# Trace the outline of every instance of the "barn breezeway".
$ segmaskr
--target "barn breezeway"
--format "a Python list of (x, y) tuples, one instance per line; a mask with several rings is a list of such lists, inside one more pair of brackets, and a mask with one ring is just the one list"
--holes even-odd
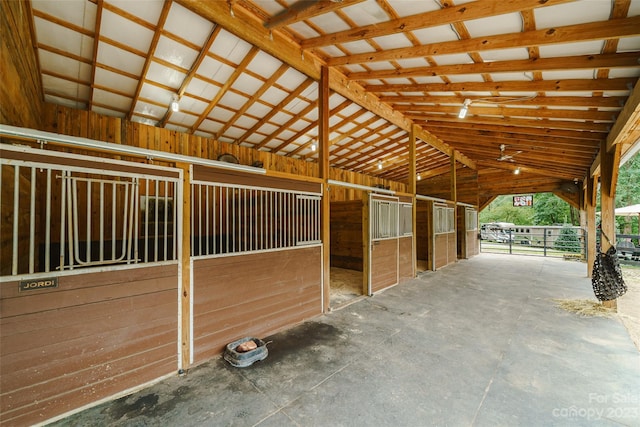
[(640, 355), (624, 326), (615, 318), (580, 317), (557, 307), (553, 299), (593, 299), (590, 280), (584, 276), (584, 264), (547, 258), (484, 254), (435, 272), (422, 272), (418, 277), (336, 311), (263, 339), (270, 341), (268, 358), (247, 368), (233, 368), (218, 357), (191, 370), (186, 376), (172, 377), (133, 394), (83, 411), (54, 424), (61, 426), (92, 424), (113, 425), (243, 425), (316, 426), (339, 425), (539, 425), (605, 422), (634, 425), (638, 422), (638, 397), (640, 393)]

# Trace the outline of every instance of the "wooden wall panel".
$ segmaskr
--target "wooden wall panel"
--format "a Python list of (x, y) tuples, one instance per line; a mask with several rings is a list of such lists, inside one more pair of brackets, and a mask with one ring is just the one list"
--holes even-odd
[(433, 250), (432, 245), (433, 203), (431, 202), (421, 200), (417, 200), (416, 203), (416, 259), (418, 260), (427, 261), (430, 270), (432, 265), (432, 257), (431, 257)]
[(312, 247), (235, 256), (195, 260), (193, 266), (194, 288), (194, 363), (199, 364), (223, 352), (227, 343), (246, 336), (262, 337), (321, 314), (322, 269), (321, 246)]
[(399, 278), (401, 282), (405, 280), (409, 280), (416, 276), (413, 267), (414, 263), (413, 244), (413, 237), (409, 236), (407, 237), (399, 237)]
[(398, 284), (398, 239), (387, 239), (373, 242), (371, 257), (371, 290), (373, 294), (386, 288)]
[(453, 263), (457, 261), (457, 237), (456, 232), (448, 234), (447, 245), (447, 264)]
[(438, 269), (448, 265), (448, 239), (449, 241), (448, 234), (439, 234), (435, 236), (434, 252), (435, 262), (435, 268)]
[(360, 271), (363, 271), (363, 252), (365, 248), (363, 244), (363, 223), (362, 218), (363, 200), (353, 200), (355, 201), (335, 202), (331, 202), (330, 221), (330, 258), (331, 266)]
[(0, 382), (0, 424), (15, 425), (34, 424), (177, 371), (178, 315), (177, 265), (169, 265), (58, 277), (59, 287), (30, 291), (19, 291), (19, 282), (0, 283), (0, 368), (2, 375)]
[[(0, 57), (0, 68), (2, 72), (2, 85), (0, 85), (0, 123), (16, 126), (35, 128), (40, 128), (43, 106), (41, 81), (38, 68), (38, 64), (33, 42), (30, 31), (30, 2), (22, 1), (1, 1), (0, 6), (0, 49), (2, 53)], [(19, 52), (19, 54), (10, 54), (10, 52)]]
[(466, 253), (467, 259), (479, 254), (479, 249), (478, 230), (472, 230), (466, 232), (467, 239), (466, 240)]

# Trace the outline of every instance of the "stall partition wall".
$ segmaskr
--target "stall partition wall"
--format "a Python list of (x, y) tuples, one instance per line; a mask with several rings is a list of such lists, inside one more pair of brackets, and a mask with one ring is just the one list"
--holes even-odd
[(434, 261), (433, 269), (436, 270), (457, 261), (456, 234), (456, 224), (455, 205), (451, 204), (434, 202), (433, 205), (433, 246), (434, 250), (433, 263)]
[(231, 171), (223, 171), (193, 165), (191, 188), (192, 226), (191, 258), (193, 310), (192, 363), (199, 364), (222, 352), (226, 343), (248, 336), (263, 337), (291, 325), (322, 314), (322, 247), (320, 233), (320, 215), (321, 183), (298, 181)]
[(457, 243), (458, 259), (467, 259), (479, 254), (478, 225), (478, 216), (477, 211), (473, 207), (463, 206), (458, 206), (457, 225)]
[(366, 221), (368, 221), (368, 246), (369, 250), (367, 255), (368, 275), (368, 294), (372, 295), (397, 284), (403, 279), (414, 277), (413, 264), (413, 253), (412, 206), (412, 202), (401, 202), (398, 197), (375, 194), (369, 194), (369, 209), (365, 216)]
[(44, 421), (175, 373), (179, 367), (179, 227), (180, 215), (174, 208), (181, 203), (181, 170), (27, 148), (2, 144), (0, 214), (2, 218), (2, 270), (0, 285), (0, 425), (29, 425)]
[(416, 259), (419, 270), (433, 270), (434, 266), (433, 257), (433, 201), (416, 199), (416, 228), (415, 232), (416, 240)]

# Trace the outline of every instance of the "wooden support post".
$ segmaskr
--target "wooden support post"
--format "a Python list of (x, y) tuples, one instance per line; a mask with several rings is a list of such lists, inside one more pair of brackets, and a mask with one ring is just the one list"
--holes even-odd
[(187, 163), (176, 163), (176, 167), (180, 168), (183, 172), (182, 195), (182, 220), (180, 248), (178, 253), (180, 265), (181, 279), (179, 286), (180, 303), (181, 309), (180, 328), (181, 332), (180, 341), (181, 352), (180, 369), (184, 371), (189, 369), (191, 362), (191, 341), (192, 337), (191, 324), (192, 307), (191, 306), (191, 266), (190, 262), (191, 236), (191, 193), (190, 189), (191, 173), (191, 165)]
[[(459, 232), (459, 228), (457, 222), (458, 218), (457, 193), (457, 181), (456, 158), (456, 151), (452, 150), (450, 159), (451, 163), (451, 176), (450, 180), (451, 186), (451, 199), (454, 203), (454, 217), (453, 219), (455, 235), (455, 241), (457, 245), (458, 238), (457, 233)], [(455, 251), (457, 255), (457, 247)], [(457, 261), (457, 256), (456, 257), (456, 263)]]
[(322, 301), (323, 312), (327, 313), (330, 309), (330, 195), (328, 183), (329, 178), (329, 117), (330, 113), (329, 98), (330, 94), (329, 85), (329, 68), (323, 65), (321, 72), (318, 101), (319, 107), (318, 133), (319, 137), (319, 157), (318, 155), (320, 177), (323, 181), (323, 194), (321, 202), (321, 235), (323, 246), (322, 256), (323, 282), (323, 303)]
[[(613, 146), (611, 152), (607, 152), (607, 145), (605, 140), (601, 144), (600, 156), (601, 160), (601, 229), (603, 234), (600, 241), (602, 252), (606, 252), (611, 245), (607, 239), (607, 236), (614, 245), (616, 236), (615, 217), (615, 196), (620, 158), (620, 152), (621, 148), (619, 143)], [(602, 303), (607, 307), (617, 309), (617, 300), (613, 300)]]
[(596, 217), (595, 213), (596, 209), (596, 196), (595, 191), (597, 191), (597, 187), (596, 182), (597, 178), (593, 177), (588, 177), (586, 182), (585, 201), (586, 221), (587, 237), (586, 242), (587, 246), (586, 250), (587, 256), (587, 277), (592, 277), (593, 265), (595, 260), (596, 238)]
[(416, 141), (417, 125), (413, 124), (409, 136), (409, 172), (408, 189), (413, 198), (412, 203), (412, 277), (416, 277), (417, 267), (417, 245), (416, 241), (417, 231), (417, 201), (416, 197), (417, 189), (416, 150)]

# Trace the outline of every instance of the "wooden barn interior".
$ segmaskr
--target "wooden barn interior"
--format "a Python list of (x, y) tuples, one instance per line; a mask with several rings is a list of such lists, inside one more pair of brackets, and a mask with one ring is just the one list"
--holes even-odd
[(398, 285), (424, 271), (438, 269), (479, 254), (478, 213), (499, 195), (551, 192), (579, 209), (588, 237), (587, 274), (595, 257), (596, 197), (600, 195), (602, 231), (614, 235), (614, 202), (618, 169), (640, 149), (640, 0), (350, 0), (335, 1), (67, 0), (1, 1), (0, 176), (1, 255), (0, 276), (0, 425), (27, 425), (46, 422), (182, 372), (221, 354), (226, 344), (244, 336), (265, 336)]

